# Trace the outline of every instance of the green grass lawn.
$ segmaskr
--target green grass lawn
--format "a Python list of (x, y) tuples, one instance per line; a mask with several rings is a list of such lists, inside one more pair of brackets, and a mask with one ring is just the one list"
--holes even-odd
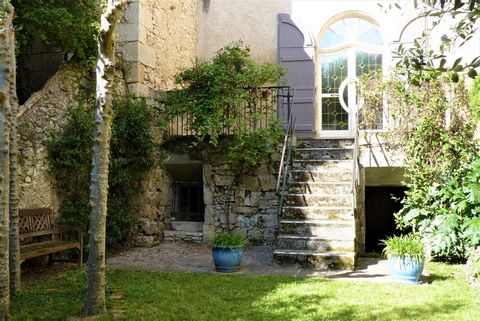
[[(180, 273), (167, 273), (140, 271), (108, 270), (108, 292), (122, 292), (124, 296), (123, 307), (126, 311), (126, 320), (235, 320), (239, 321), (274, 320), (316, 321), (323, 320), (445, 320), (451, 321), (480, 320), (479, 295), (465, 281), (463, 266), (431, 263), (426, 267), (430, 272), (431, 284), (413, 286), (390, 283), (340, 281), (321, 278), (299, 278), (279, 276), (256, 276)], [(83, 269), (69, 272), (26, 286), (13, 301), (13, 320), (64, 320), (81, 314), (87, 275)]]

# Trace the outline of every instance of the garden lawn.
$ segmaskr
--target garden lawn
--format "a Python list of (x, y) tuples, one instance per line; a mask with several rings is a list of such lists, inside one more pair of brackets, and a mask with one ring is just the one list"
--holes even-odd
[[(458, 320), (480, 320), (479, 294), (466, 283), (463, 266), (431, 263), (426, 266), (430, 273), (431, 284), (417, 285), (406, 285), (390, 283), (343, 281), (313, 277), (301, 278), (278, 276), (257, 276), (181, 273), (168, 273), (141, 271), (109, 270), (107, 280), (108, 284), (107, 293), (122, 293), (124, 297), (123, 307), (126, 311), (126, 320), (209, 320), (235, 320), (239, 321), (274, 320), (316, 321), (321, 320)], [(12, 303), (13, 320), (64, 320), (82, 313), (86, 275), (85, 270), (75, 270), (25, 286)]]

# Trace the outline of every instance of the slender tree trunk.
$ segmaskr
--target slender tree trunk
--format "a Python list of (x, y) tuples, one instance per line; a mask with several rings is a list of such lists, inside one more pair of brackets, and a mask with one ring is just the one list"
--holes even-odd
[(85, 305), (85, 311), (87, 315), (95, 315), (105, 311), (105, 269), (106, 221), (107, 210), (109, 155), (112, 118), (112, 99), (110, 91), (113, 79), (114, 67), (114, 28), (121, 10), (123, 1), (113, 0), (108, 0), (101, 16), (101, 28), (99, 37), (98, 56), (96, 71), (97, 92), (94, 139), (90, 192), (90, 202), (92, 209), (90, 217), (89, 234), (89, 253), (87, 265), (88, 271), (88, 281)]
[(9, 96), (11, 113), (10, 141), (9, 152), (10, 171), (9, 188), (9, 218), (10, 222), (9, 247), (10, 290), (12, 296), (19, 290), (21, 285), (20, 281), (21, 277), (20, 266), (20, 255), (19, 230), (18, 191), (16, 187), (17, 179), (17, 119), (16, 115), (18, 110), (18, 102), (16, 90), (16, 61), (14, 51), (15, 38), (13, 34), (12, 37), (11, 55), (12, 63), (12, 75), (10, 85), (10, 98)]
[(9, 185), (9, 120), (11, 116), (10, 109), (10, 83), (12, 80), (13, 65), (12, 56), (14, 53), (12, 21), (13, 15), (13, 9), (9, 2), (5, 0), (0, 0), (0, 320), (4, 320), (8, 319), (10, 308), (9, 262), (9, 217), (8, 213)]

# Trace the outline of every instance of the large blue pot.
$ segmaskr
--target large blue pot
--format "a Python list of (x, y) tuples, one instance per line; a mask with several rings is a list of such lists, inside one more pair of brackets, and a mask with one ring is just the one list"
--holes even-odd
[(398, 282), (410, 284), (414, 284), (418, 283), (422, 272), (424, 267), (424, 260), (419, 261), (415, 258), (408, 256), (393, 256), (388, 259), (391, 273), (393, 274), (394, 280)]
[(240, 265), (241, 261), (243, 257), (243, 248), (229, 248), (216, 247), (212, 249), (212, 256), (215, 267), (218, 272), (233, 272), (237, 271)]

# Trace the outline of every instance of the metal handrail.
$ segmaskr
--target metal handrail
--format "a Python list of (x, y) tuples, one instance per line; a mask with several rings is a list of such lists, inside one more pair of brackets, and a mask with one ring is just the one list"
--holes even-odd
[[(294, 112), (294, 99), (295, 93), (293, 89), (292, 94), (293, 95), (289, 95), (288, 110), (288, 120), (284, 139), (284, 143), (282, 151), (282, 155), (277, 179), (276, 190), (280, 197), (279, 199), (278, 212), (276, 217), (277, 221), (277, 228), (280, 222), (280, 217), (282, 213), (285, 199), (285, 193), (290, 169), (291, 157), (293, 145), (293, 140), (295, 131), (296, 123), (296, 117), (293, 116)], [(281, 191), (280, 188), (280, 183), (281, 185)]]
[(360, 174), (359, 167), (360, 169), (359, 154), (359, 135), (360, 131), (359, 116), (359, 106), (358, 104), (354, 106), (353, 116), (354, 118), (353, 124), (354, 128), (353, 127), (354, 141), (353, 158), (352, 181), (352, 191), (353, 195), (352, 205), (354, 212), (357, 205), (357, 188), (360, 184), (359, 178)]
[(276, 193), (278, 194), (285, 165), (285, 159), (288, 146), (290, 133), (291, 131), (291, 136), (293, 136), (294, 130), (294, 119), (293, 112), (294, 106), (293, 102), (295, 93), (295, 89), (291, 89), (292, 93), (291, 95), (289, 94), (287, 98), (288, 99), (287, 106), (287, 122), (284, 139), (281, 158), (278, 175), (277, 174)]
[[(288, 86), (268, 86), (248, 89), (252, 99), (245, 99), (240, 102), (239, 109), (242, 117), (248, 125), (247, 130), (255, 131), (259, 129), (267, 128), (271, 122), (275, 119), (278, 108), (281, 105), (277, 102), (290, 94), (291, 88)], [(169, 136), (190, 136), (195, 134), (190, 127), (190, 123), (194, 121), (194, 117), (189, 111), (184, 114), (174, 117), (167, 126), (167, 131)], [(239, 129), (238, 124), (226, 124), (224, 121), (221, 135), (234, 135)], [(224, 119), (233, 117), (226, 108), (223, 115)], [(277, 110), (273, 108), (275, 105), (277, 105)]]

